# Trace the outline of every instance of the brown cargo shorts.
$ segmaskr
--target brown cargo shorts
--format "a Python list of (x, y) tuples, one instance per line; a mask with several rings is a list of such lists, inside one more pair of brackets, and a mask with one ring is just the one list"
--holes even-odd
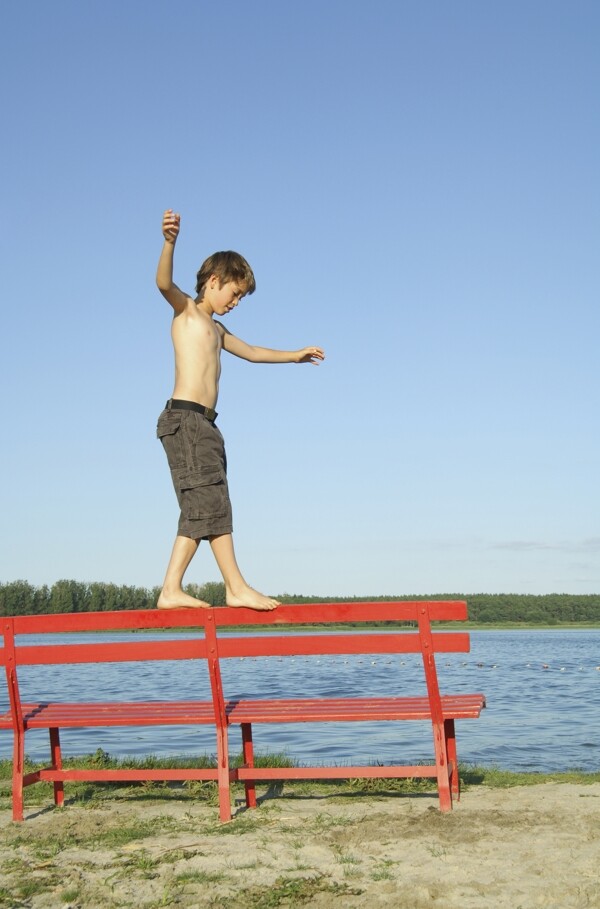
[(232, 532), (232, 512), (226, 473), (226, 457), (223, 437), (217, 427), (203, 415), (192, 410), (182, 410), (165, 408), (158, 419), (157, 434), (166, 453), (173, 483), (181, 511), (178, 527), (178, 535), (198, 540)]

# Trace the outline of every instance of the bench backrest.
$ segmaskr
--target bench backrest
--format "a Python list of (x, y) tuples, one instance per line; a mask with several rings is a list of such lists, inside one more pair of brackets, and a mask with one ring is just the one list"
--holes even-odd
[[(216, 714), (223, 712), (223, 691), (219, 660), (232, 657), (283, 656), (333, 654), (421, 653), (432, 710), (441, 714), (440, 696), (435, 663), (435, 652), (469, 652), (470, 645), (468, 632), (432, 631), (431, 621), (464, 621), (467, 617), (466, 603), (461, 601), (338, 603), (282, 606), (271, 612), (229, 608), (125, 611), (4, 617), (0, 621), (4, 644), (0, 651), (0, 665), (5, 665), (11, 706), (19, 713), (19, 697), (17, 671), (18, 665), (36, 665), (191, 659), (207, 659)], [(122, 642), (27, 643), (18, 636), (162, 629), (198, 630), (198, 637), (183, 639), (133, 640)], [(377, 632), (348, 628), (325, 634), (290, 633), (290, 629), (304, 624), (318, 627), (317, 631), (327, 631), (327, 626), (369, 622), (411, 623), (417, 627), (394, 626)], [(282, 629), (283, 634), (252, 634), (254, 628)], [(244, 634), (231, 636), (242, 625)]]

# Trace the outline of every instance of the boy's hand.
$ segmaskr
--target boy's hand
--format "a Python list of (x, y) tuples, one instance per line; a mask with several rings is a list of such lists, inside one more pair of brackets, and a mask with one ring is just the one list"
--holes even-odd
[(310, 363), (313, 365), (319, 365), (319, 362), (325, 359), (324, 351), (318, 347), (308, 347), (297, 351), (297, 363)]
[(162, 230), (165, 241), (174, 244), (177, 238), (180, 228), (180, 215), (169, 209), (164, 212), (162, 226)]

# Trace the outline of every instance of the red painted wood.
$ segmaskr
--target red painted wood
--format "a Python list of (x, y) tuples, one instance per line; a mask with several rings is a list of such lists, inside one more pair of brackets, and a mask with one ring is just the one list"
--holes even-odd
[[(417, 622), (417, 611), (424, 601), (402, 602), (338, 603), (281, 606), (270, 612), (259, 613), (244, 609), (215, 609), (215, 618), (217, 625), (221, 627), (240, 624), (269, 625), (363, 622), (385, 621), (410, 622)], [(467, 604), (463, 601), (427, 601), (431, 621), (446, 621), (467, 620)]]
[(251, 779), (256, 781), (274, 779), (288, 780), (299, 779), (331, 779), (376, 778), (389, 779), (414, 777), (423, 778), (436, 777), (436, 765), (363, 766), (359, 766), (331, 766), (327, 767), (319, 766), (314, 767), (267, 768), (242, 767), (238, 769), (238, 779), (243, 780)]
[[(417, 653), (421, 651), (419, 634), (415, 633), (391, 634), (315, 635), (310, 636), (222, 638), (219, 645), (220, 658), (282, 656)], [(191, 640), (174, 640), (121, 643), (82, 643), (47, 645), (25, 645), (18, 648), (18, 665), (40, 665), (188, 659), (206, 658), (206, 644), (203, 639)], [(465, 633), (439, 632), (433, 635), (434, 652), (469, 652), (469, 635)]]
[[(393, 634), (319, 634), (307, 636), (299, 635), (290, 635), (286, 637), (274, 637), (266, 635), (249, 638), (221, 638), (219, 642), (219, 654), (221, 658), (242, 657), (371, 654), (416, 653), (421, 652), (419, 633), (406, 631)], [(469, 652), (470, 646), (469, 634), (463, 633), (445, 633), (439, 632), (433, 635), (434, 652)]]
[[(306, 699), (273, 701), (260, 700), (229, 702), (227, 708), (229, 723), (314, 722), (351, 722), (389, 720), (431, 720), (431, 709), (427, 698)], [(461, 697), (443, 698), (443, 718), (477, 718), (485, 705), (484, 695), (466, 695)]]
[(208, 610), (184, 609), (174, 610), (136, 610), (101, 612), (58, 614), (13, 617), (15, 634), (45, 634), (54, 633), (58, 634), (103, 631), (136, 630), (147, 630), (167, 628), (199, 628), (203, 627)]
[[(449, 810), (458, 792), (457, 758), (454, 719), (478, 717), (486, 702), (482, 694), (440, 695), (434, 653), (469, 652), (469, 634), (432, 631), (431, 622), (463, 620), (467, 617), (465, 602), (415, 602), (405, 603), (324, 604), (280, 607), (270, 614), (232, 608), (164, 611), (152, 610), (66, 615), (9, 617), (0, 620), (5, 645), (0, 650), (0, 664), (5, 666), (11, 708), (0, 717), (0, 727), (14, 731), (13, 818), (23, 819), (23, 787), (44, 779), (54, 782), (55, 803), (62, 804), (65, 780), (216, 779), (219, 791), (219, 811), (222, 821), (231, 818), (230, 782), (244, 780), (248, 807), (256, 805), (255, 780), (366, 777), (436, 776), (441, 810)], [(428, 695), (393, 696), (394, 675), (387, 696), (368, 698), (226, 699), (219, 662), (224, 658), (290, 657), (308, 655), (421, 653)], [(432, 723), (435, 763), (429, 766), (253, 768), (252, 723), (352, 722), (375, 721), (424, 720)], [(110, 702), (21, 704), (17, 675), (19, 666), (88, 662), (96, 664), (167, 659), (206, 660), (211, 686), (211, 701)], [(166, 726), (176, 724), (215, 725), (217, 766), (214, 770), (152, 770), (62, 769), (59, 733), (60, 728), (116, 726)], [(123, 642), (28, 643), (27, 635), (122, 630), (197, 629), (197, 636), (184, 640), (164, 636), (155, 642), (140, 638)], [(52, 766), (24, 776), (23, 767), (25, 732), (36, 727), (49, 729)], [(295, 624), (335, 624), (366, 621), (411, 622), (416, 628), (400, 625), (373, 632), (293, 634)], [(234, 771), (229, 767), (228, 730), (234, 724), (241, 726), (245, 767)], [(286, 633), (233, 636), (229, 633), (239, 626), (272, 627)]]
[[(224, 701), (226, 720), (223, 725), (257, 722), (313, 722), (330, 721), (351, 722), (377, 720), (431, 719), (431, 711), (427, 697), (413, 698), (385, 698), (254, 700)], [(183, 702), (105, 702), (22, 705), (25, 729), (59, 727), (159, 725), (211, 724), (215, 722), (213, 701), (187, 701)], [(450, 718), (459, 719), (478, 717), (485, 706), (485, 697), (481, 694), (470, 695), (442, 696), (442, 710), (444, 719)], [(12, 720), (8, 712), (0, 716), (0, 728), (11, 728)]]
[[(273, 625), (389, 621), (417, 621), (417, 611), (424, 601), (409, 602), (337, 603), (301, 605), (284, 605), (271, 612), (260, 613), (250, 609), (221, 607), (209, 610), (186, 609), (166, 610), (137, 610), (89, 613), (58, 614), (38, 616), (18, 616), (13, 618), (15, 634), (80, 632), (135, 629), (186, 628), (202, 627), (210, 615), (218, 627), (246, 625)], [(465, 620), (467, 616), (467, 607), (464, 601), (427, 601), (431, 621), (448, 621)]]
[(157, 660), (199, 659), (206, 657), (206, 648), (204, 640), (165, 640), (163, 641), (150, 641), (91, 643), (76, 643), (45, 645), (25, 645), (18, 648), (18, 665), (42, 665), (142, 661)]
[(135, 769), (66, 769), (60, 770), (47, 768), (37, 771), (37, 775), (41, 781), (52, 781), (59, 780), (63, 781), (76, 780), (101, 781), (136, 781), (155, 780), (160, 781), (175, 780), (217, 780), (217, 769), (173, 768), (149, 769), (145, 768)]
[[(71, 703), (53, 703), (22, 706), (25, 729), (59, 727), (128, 726), (161, 725), (210, 724), (214, 723), (214, 709), (212, 701), (206, 702), (199, 701), (173, 702), (93, 702), (81, 704)], [(0, 728), (10, 728), (7, 712), (0, 717)]]

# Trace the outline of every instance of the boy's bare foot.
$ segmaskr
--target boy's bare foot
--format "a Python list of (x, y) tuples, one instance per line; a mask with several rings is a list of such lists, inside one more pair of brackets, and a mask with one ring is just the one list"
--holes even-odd
[(183, 592), (179, 591), (172, 595), (169, 595), (162, 591), (157, 602), (157, 608), (162, 609), (189, 608), (212, 608), (210, 604)]
[(244, 586), (234, 595), (230, 590), (226, 588), (226, 605), (232, 607), (246, 607), (261, 611), (271, 611), (281, 604), (276, 600), (266, 596), (248, 586)]

